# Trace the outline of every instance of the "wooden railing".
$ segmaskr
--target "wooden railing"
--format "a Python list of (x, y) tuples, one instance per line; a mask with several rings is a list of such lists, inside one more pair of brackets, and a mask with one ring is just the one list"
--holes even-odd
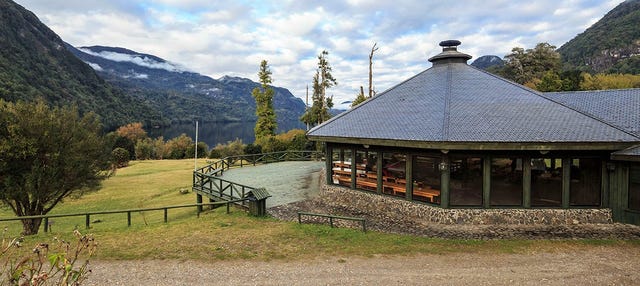
[[(254, 166), (258, 164), (263, 164), (287, 161), (297, 161), (318, 160), (323, 158), (323, 153), (316, 151), (284, 151), (270, 153), (230, 156), (222, 159), (210, 162), (208, 165), (195, 170), (193, 176), (193, 190), (199, 195), (203, 195), (213, 199), (232, 200), (243, 199), (246, 193), (257, 188), (225, 180), (219, 177), (227, 170), (234, 167), (241, 167), (249, 165)], [(237, 204), (246, 207), (246, 201), (240, 200)]]
[(302, 216), (311, 216), (328, 218), (329, 220), (330, 225), (333, 229), (334, 225), (334, 219), (347, 220), (356, 221), (360, 221), (361, 223), (362, 228), (363, 232), (366, 232), (366, 219), (362, 218), (354, 217), (339, 216), (335, 215), (323, 214), (314, 213), (302, 212), (298, 212), (298, 221), (301, 225), (302, 221)]
[[(5, 221), (15, 221), (27, 219), (43, 219), (44, 232), (48, 232), (50, 226), (49, 221), (50, 218), (70, 217), (85, 216), (85, 227), (90, 229), (90, 217), (93, 215), (116, 214), (125, 213), (127, 214), (127, 227), (131, 226), (131, 212), (142, 212), (164, 210), (164, 222), (168, 223), (168, 210), (171, 209), (194, 207), (201, 207), (207, 205), (226, 205), (226, 212), (230, 213), (230, 204), (235, 203), (241, 200), (236, 200), (234, 201), (215, 202), (196, 204), (179, 205), (148, 208), (144, 208), (121, 210), (100, 211), (80, 213), (62, 214), (54, 214), (30, 216), (24, 216), (9, 218), (0, 218), (0, 222)], [(197, 215), (199, 216), (200, 212), (198, 210)]]

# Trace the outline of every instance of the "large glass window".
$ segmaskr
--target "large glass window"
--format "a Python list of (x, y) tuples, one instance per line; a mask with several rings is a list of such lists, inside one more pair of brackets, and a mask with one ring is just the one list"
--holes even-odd
[(629, 179), (629, 195), (628, 208), (633, 210), (640, 211), (640, 164), (634, 164), (630, 166)]
[(357, 169), (356, 188), (363, 190), (377, 192), (377, 182), (376, 169), (377, 157), (375, 153), (372, 153), (367, 150), (358, 150), (356, 153), (356, 163)]
[(439, 165), (441, 161), (440, 157), (415, 156), (413, 162), (412, 170), (413, 186), (413, 191), (412, 196), (413, 200), (427, 202), (436, 204), (440, 204), (440, 177)]
[(523, 162), (522, 158), (493, 158), (491, 164), (491, 175), (490, 204), (494, 206), (518, 206), (522, 205), (523, 189), (523, 184), (522, 180), (523, 176)]
[(601, 166), (601, 162), (599, 159), (583, 158), (571, 160), (570, 185), (570, 205), (577, 206), (600, 206), (601, 196), (601, 179), (602, 175)]
[(531, 158), (531, 206), (550, 207), (558, 207), (562, 206), (562, 160), (554, 158)]
[(396, 196), (403, 197), (406, 195), (406, 155), (398, 153), (383, 153), (383, 193), (384, 193)]
[(347, 149), (334, 149), (334, 153), (339, 151), (338, 158), (332, 162), (332, 179), (334, 184), (350, 187), (351, 185), (351, 170), (352, 154), (351, 150)]
[(453, 206), (481, 206), (483, 202), (483, 194), (482, 190), (483, 186), (483, 173), (482, 169), (483, 161), (481, 158), (473, 157), (454, 157), (451, 158), (450, 165), (450, 204)]

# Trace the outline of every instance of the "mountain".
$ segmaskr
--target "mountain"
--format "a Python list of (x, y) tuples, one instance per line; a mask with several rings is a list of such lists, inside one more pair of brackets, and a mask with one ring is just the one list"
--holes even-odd
[(582, 33), (560, 47), (558, 51), (561, 55), (563, 60), (569, 68), (577, 68), (581, 70), (596, 72), (633, 72), (638, 73), (640, 69), (640, 0), (627, 0), (608, 12), (605, 16)]
[(497, 66), (498, 68), (504, 66), (504, 62), (500, 57), (493, 55), (486, 55), (478, 58), (470, 64), (473, 66), (477, 68), (485, 70), (491, 67)]
[[(225, 76), (219, 79), (215, 79), (190, 71), (186, 68), (156, 56), (117, 47), (93, 46), (76, 48), (67, 44), (67, 48), (79, 58), (90, 66), (101, 76), (111, 83), (122, 88), (127, 92), (135, 95), (161, 112), (164, 117), (174, 123), (181, 123), (192, 122), (196, 119), (207, 122), (228, 122), (255, 121), (255, 101), (251, 95), (251, 91), (260, 84), (247, 79), (235, 77)], [(304, 127), (298, 118), (304, 113), (305, 105), (302, 100), (293, 96), (287, 89), (279, 87), (273, 87), (275, 91), (274, 102), (274, 107), (279, 125), (291, 126), (299, 128)]]
[(124, 124), (137, 121), (152, 125), (160, 125), (164, 123), (160, 113), (138, 99), (128, 95), (101, 79), (94, 70), (67, 50), (63, 41), (31, 12), (10, 0), (0, 0), (0, 98), (9, 101), (31, 101), (41, 98), (50, 104), (58, 106), (76, 104), (82, 113), (92, 111), (99, 115), (106, 129), (113, 129)]

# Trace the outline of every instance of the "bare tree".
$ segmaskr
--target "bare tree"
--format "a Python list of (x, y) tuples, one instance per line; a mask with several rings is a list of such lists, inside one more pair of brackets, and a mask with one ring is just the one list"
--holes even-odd
[(375, 91), (373, 90), (372, 79), (372, 60), (374, 53), (374, 52), (378, 50), (377, 43), (374, 43), (374, 44), (371, 49), (371, 51), (369, 55), (369, 92), (368, 97), (371, 98), (374, 94), (375, 96)]

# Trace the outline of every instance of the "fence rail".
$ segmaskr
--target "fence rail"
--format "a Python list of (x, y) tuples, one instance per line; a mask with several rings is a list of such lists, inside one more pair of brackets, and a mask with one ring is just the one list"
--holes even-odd
[(302, 216), (309, 216), (322, 217), (329, 218), (329, 222), (331, 227), (333, 228), (334, 226), (333, 220), (336, 219), (344, 220), (359, 221), (361, 222), (361, 224), (363, 232), (366, 232), (366, 218), (351, 217), (332, 215), (327, 214), (323, 214), (304, 212), (298, 212), (298, 221), (301, 225), (302, 221)]
[[(168, 210), (180, 208), (195, 207), (200, 211), (200, 207), (207, 205), (226, 205), (226, 210), (228, 214), (230, 211), (230, 204), (246, 199), (238, 199), (229, 201), (204, 203), (180, 205), (169, 206), (148, 208), (142, 208), (122, 210), (117, 210), (101, 211), (80, 213), (62, 214), (54, 214), (30, 216), (24, 216), (9, 218), (0, 218), (0, 222), (7, 221), (15, 221), (29, 219), (43, 219), (44, 232), (48, 232), (49, 228), (49, 218), (70, 217), (85, 216), (85, 227), (90, 229), (90, 216), (96, 215), (127, 213), (127, 227), (131, 226), (131, 213), (136, 212), (154, 211), (163, 210), (164, 212), (164, 222), (168, 223)], [(198, 210), (197, 215), (199, 216), (200, 212)]]

